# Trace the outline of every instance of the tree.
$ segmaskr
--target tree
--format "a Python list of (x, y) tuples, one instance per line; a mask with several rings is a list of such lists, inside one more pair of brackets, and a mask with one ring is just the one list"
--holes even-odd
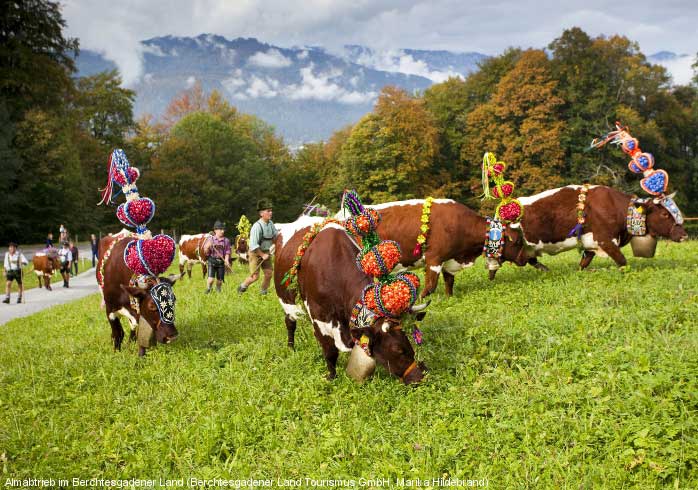
[[(515, 183), (519, 194), (533, 193), (554, 187), (562, 181), (561, 174), (564, 153), (560, 141), (563, 125), (558, 113), (562, 100), (554, 94), (557, 82), (552, 77), (549, 60), (542, 50), (529, 50), (523, 53), (513, 69), (502, 78), (489, 102), (478, 106), (468, 115), (467, 122), (466, 142), (463, 147), (464, 157), (474, 168), (479, 170), (484, 152), (492, 151), (509, 165), (505, 176)], [(473, 181), (473, 187), (479, 185), (479, 181)]]
[(438, 150), (437, 130), (432, 116), (426, 109), (423, 100), (409, 96), (406, 92), (395, 87), (388, 86), (383, 88), (373, 112), (364, 117), (353, 129), (349, 138), (343, 147), (340, 163), (351, 178), (350, 182), (367, 202), (382, 202), (390, 200), (420, 197), (427, 194), (435, 188), (433, 177), (433, 163)]
[(114, 147), (123, 145), (124, 137), (134, 127), (133, 114), (133, 104), (135, 97), (135, 92), (121, 87), (122, 80), (117, 71), (113, 70), (86, 77), (78, 78), (76, 82), (76, 94), (73, 102), (81, 127), (101, 143)]
[(44, 0), (20, 0), (0, 2), (0, 94), (6, 101), (11, 120), (16, 122), (21, 119), (23, 113), (30, 108), (50, 109), (61, 105), (64, 98), (72, 88), (71, 74), (75, 71), (74, 58), (78, 53), (78, 39), (64, 37), (62, 30), (65, 26), (58, 3)]

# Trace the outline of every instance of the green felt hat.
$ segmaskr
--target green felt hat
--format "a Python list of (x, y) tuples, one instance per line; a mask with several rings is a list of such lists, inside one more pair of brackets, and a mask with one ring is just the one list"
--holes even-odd
[(267, 209), (272, 209), (273, 205), (271, 200), (266, 198), (265, 198), (258, 200), (257, 206), (257, 210), (259, 211)]

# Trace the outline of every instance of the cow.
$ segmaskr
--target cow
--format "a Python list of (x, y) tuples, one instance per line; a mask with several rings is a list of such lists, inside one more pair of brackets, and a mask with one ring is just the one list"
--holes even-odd
[[(535, 265), (538, 257), (544, 253), (552, 255), (576, 248), (580, 243), (584, 251), (580, 264), (581, 269), (586, 269), (596, 255), (611, 257), (618, 266), (625, 266), (627, 261), (621, 250), (632, 238), (626, 227), (628, 211), (634, 196), (606, 186), (589, 186), (585, 201), (585, 220), (579, 240), (575, 234), (569, 235), (577, 223), (577, 213), (576, 208), (583, 186), (571, 185), (565, 187), (548, 190), (532, 196), (518, 198), (524, 207), (521, 225), (524, 234), (526, 251), (530, 264)], [(683, 227), (661, 203), (660, 199), (646, 199), (642, 204), (646, 217), (647, 233), (653, 237), (669, 238), (677, 243), (687, 239), (687, 233)]]
[[(303, 217), (298, 219), (295, 232), (287, 225), (275, 240), (276, 251), (274, 273), (275, 288), (285, 316), (289, 347), (294, 349), (297, 318), (304, 313), (303, 308), (296, 304), (296, 295), (300, 296), (314, 328), (314, 334), (322, 349), (329, 373), (327, 379), (336, 378), (336, 363), (340, 352), (349, 352), (362, 335), (368, 336), (374, 359), (392, 374), (401, 378), (405, 385), (421, 381), (424, 375), (425, 366), (415, 361), (412, 345), (401, 328), (401, 321), (379, 318), (369, 327), (350, 329), (349, 325), (352, 309), (360, 297), (365, 286), (371, 283), (371, 278), (358, 269), (355, 262), (358, 250), (357, 246), (341, 226), (333, 223), (324, 226), (304, 254), (298, 274), (298, 291), (287, 289), (282, 278), (292, 265), (296, 252), (311, 224), (317, 222), (317, 218)], [(416, 308), (413, 314), (419, 318), (425, 314)]]
[(60, 269), (60, 263), (58, 259), (58, 255), (56, 249), (46, 250), (40, 252), (36, 252), (33, 257), (33, 266), (34, 272), (37, 276), (39, 283), (39, 288), (42, 288), (42, 277), (47, 291), (52, 291), (51, 284), (51, 277), (56, 271)]
[[(423, 199), (413, 199), (366, 206), (379, 210), (381, 215), (381, 220), (377, 230), (382, 239), (397, 241), (402, 251), (400, 266), (404, 268), (416, 268), (425, 266), (425, 283), (422, 293), (422, 297), (432, 294), (437, 287), (439, 274), (443, 275), (446, 295), (453, 295), (454, 274), (471, 265), (483, 254), (483, 247), (488, 227), (487, 219), (464, 205), (450, 199), (433, 199), (431, 210), (425, 252), (416, 258), (413, 254), (420, 233)], [(525, 266), (528, 260), (523, 252), (523, 241), (520, 232), (507, 227), (505, 234), (505, 241), (500, 262), (508, 261)], [(347, 216), (341, 211), (335, 216), (340, 219)], [(490, 269), (490, 278), (494, 277), (494, 271)]]
[(234, 251), (238, 258), (241, 264), (247, 264), (249, 259), (248, 258), (248, 238), (242, 235), (238, 235), (235, 240), (235, 249)]
[[(149, 281), (132, 285), (133, 273), (127, 266), (123, 259), (124, 249), (134, 237), (127, 233), (106, 236), (99, 241), (99, 258), (96, 270), (97, 280), (101, 288), (108, 321), (111, 327), (114, 351), (120, 350), (124, 336), (124, 331), (120, 322), (120, 317), (125, 317), (129, 322), (131, 330), (130, 339), (135, 340), (137, 326), (147, 332), (153, 331), (156, 341), (166, 344), (174, 340), (178, 334), (174, 322), (163, 321), (158, 306), (151, 295), (151, 291), (156, 285)], [(167, 278), (163, 277), (157, 278), (158, 286), (162, 285), (171, 292), (171, 288), (181, 276), (175, 274)], [(146, 346), (142, 345), (139, 338), (139, 356), (145, 356)], [(172, 295), (172, 311), (174, 311), (174, 295)]]
[(203, 276), (205, 279), (207, 272), (207, 265), (206, 261), (207, 257), (203, 247), (206, 237), (211, 236), (207, 232), (194, 235), (182, 235), (179, 242), (179, 266), (180, 274), (184, 275), (185, 267), (189, 278), (191, 278), (192, 269), (195, 264), (200, 263), (202, 266)]

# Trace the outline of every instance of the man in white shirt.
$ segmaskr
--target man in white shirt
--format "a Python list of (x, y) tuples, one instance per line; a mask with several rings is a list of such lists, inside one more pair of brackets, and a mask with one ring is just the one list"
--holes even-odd
[(69, 288), (69, 283), (71, 264), (73, 260), (72, 254), (69, 247), (69, 243), (65, 240), (62, 244), (62, 248), (58, 252), (60, 264), (60, 271), (64, 281), (63, 288)]
[(6, 279), (6, 297), (3, 301), (3, 303), (10, 304), (10, 293), (12, 281), (16, 279), (19, 289), (19, 293), (17, 303), (21, 303), (23, 294), (22, 267), (29, 263), (23, 254), (17, 250), (17, 243), (11, 242), (5, 255), (4, 260), (4, 268)]

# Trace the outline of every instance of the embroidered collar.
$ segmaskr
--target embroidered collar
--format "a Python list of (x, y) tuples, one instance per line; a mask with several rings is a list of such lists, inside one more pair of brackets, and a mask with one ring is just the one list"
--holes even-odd
[(626, 218), (626, 227), (629, 234), (633, 236), (643, 236), (647, 234), (646, 221), (646, 214), (643, 206), (646, 202), (646, 200), (632, 199), (629, 205)]
[(175, 312), (174, 308), (176, 299), (172, 287), (169, 283), (163, 281), (158, 283), (150, 289), (150, 294), (158, 310), (159, 316), (163, 323), (174, 324), (175, 320)]
[(502, 255), (504, 243), (504, 235), (506, 228), (506, 224), (495, 218), (491, 218), (487, 217), (487, 230), (485, 238), (485, 242), (483, 248), (483, 255), (487, 258), (499, 259)]

